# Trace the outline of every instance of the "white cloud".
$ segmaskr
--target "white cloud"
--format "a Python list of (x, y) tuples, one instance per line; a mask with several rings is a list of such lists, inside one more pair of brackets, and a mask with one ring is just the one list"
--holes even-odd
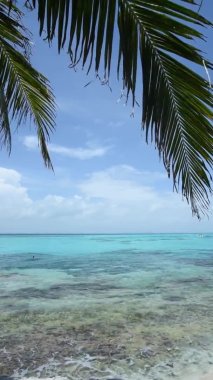
[(23, 140), (23, 144), (29, 149), (33, 149), (33, 150), (37, 148), (38, 146), (38, 140), (36, 136), (31, 135), (29, 136), (25, 136)]
[[(142, 200), (146, 200), (150, 199), (152, 193), (152, 189), (150, 187), (142, 186), (131, 180), (123, 173), (125, 169), (122, 165), (121, 167), (113, 168), (109, 170), (94, 173), (90, 176), (88, 180), (84, 181), (79, 187), (82, 193), (92, 198), (100, 198), (106, 200), (110, 200), (114, 201), (121, 203), (126, 201), (131, 202), (137, 202)], [(127, 173), (130, 172), (128, 168)]]
[(0, 167), (0, 182), (1, 186), (4, 185), (15, 185), (13, 186), (19, 185), (19, 184), (21, 180), (21, 174), (16, 171), (11, 169), (7, 169), (2, 167)]
[[(55, 144), (48, 144), (48, 149), (50, 153), (53, 153), (61, 155), (66, 157), (78, 159), (82, 160), (86, 160), (91, 159), (97, 157), (101, 157), (107, 154), (107, 152), (112, 148), (109, 146), (102, 146), (94, 145), (87, 143), (87, 146), (83, 148), (81, 147), (74, 148), (70, 148)], [(26, 147), (31, 150), (37, 149), (38, 145), (38, 141), (36, 137), (37, 136), (25, 136), (23, 142)]]
[(5, 232), (8, 230), (4, 230), (4, 224), (11, 228), (7, 222), (13, 221), (13, 219), (17, 221), (21, 218), (27, 216), (31, 209), (33, 203), (29, 196), (26, 188), (21, 185), (21, 174), (14, 170), (2, 168), (0, 166), (0, 197), (1, 201), (0, 208), (0, 216), (1, 214), (0, 223), (0, 233), (2, 228)]
[(199, 222), (191, 216), (190, 208), (181, 199), (180, 195), (169, 192), (160, 192), (150, 183), (143, 184), (143, 173), (127, 165), (121, 165), (103, 171), (92, 173), (78, 184), (75, 195), (69, 196), (63, 196), (59, 194), (49, 194), (38, 200), (34, 200), (29, 196), (29, 191), (22, 183), (22, 177), (20, 173), (11, 169), (0, 168), (0, 195), (1, 199), (0, 208), (0, 232), (101, 232), (172, 232), (201, 231), (206, 232), (212, 230), (212, 221), (206, 220)]

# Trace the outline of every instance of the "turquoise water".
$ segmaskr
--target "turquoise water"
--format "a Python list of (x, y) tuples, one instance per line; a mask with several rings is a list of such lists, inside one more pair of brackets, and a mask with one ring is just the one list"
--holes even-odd
[(213, 274), (213, 234), (131, 234), (129, 235), (0, 235), (0, 375), (7, 379), (40, 378), (91, 380), (107, 379), (126, 380), (147, 379), (156, 380), (177, 378), (182, 380), (193, 374), (194, 378), (199, 373), (203, 373), (213, 366), (213, 308), (212, 304)]

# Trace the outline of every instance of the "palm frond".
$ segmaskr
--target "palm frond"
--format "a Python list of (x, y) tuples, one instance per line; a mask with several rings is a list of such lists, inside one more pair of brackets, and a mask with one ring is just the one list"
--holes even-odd
[[(202, 27), (212, 27), (212, 23), (198, 13), (193, 0), (182, 0), (190, 6), (170, 0), (59, 0), (31, 0), (31, 6), (38, 9), (38, 17), (40, 25), (40, 33), (46, 32), (46, 36), (50, 43), (56, 35), (58, 42), (58, 51), (66, 47), (70, 55), (73, 67), (80, 61), (83, 66), (88, 65), (88, 71), (93, 68), (98, 73), (103, 62), (105, 81), (109, 79), (111, 69), (112, 51), (117, 49), (118, 74), (122, 70), (123, 85), (128, 95), (132, 93), (132, 101), (134, 107), (138, 72), (142, 69), (143, 79), (143, 105), (142, 126), (146, 133), (147, 142), (150, 136), (159, 151), (168, 174), (172, 176), (175, 189), (181, 188), (182, 193), (191, 204), (193, 213), (199, 217), (201, 212), (206, 213), (209, 205), (209, 194), (211, 187), (212, 152), (213, 148), (212, 140), (213, 98), (208, 82), (185, 64), (185, 60), (194, 64), (202, 66), (204, 61), (207, 68), (212, 70), (213, 64), (205, 59), (201, 51), (197, 49), (194, 40), (205, 38), (200, 31)], [(119, 48), (113, 41), (116, 18), (119, 38)]]
[(7, 103), (4, 93), (1, 87), (0, 90), (0, 138), (1, 146), (6, 146), (10, 154), (11, 150), (11, 134), (9, 118), (8, 113)]
[[(0, 7), (0, 90), (0, 135), (3, 145), (7, 144), (9, 151), (11, 147), (11, 134), (10, 125), (12, 120), (16, 121), (18, 127), (31, 118), (36, 127), (38, 139), (38, 143), (45, 163), (48, 167), (53, 168), (47, 147), (47, 142), (54, 127), (55, 123), (55, 107), (54, 100), (49, 83), (46, 78), (32, 67), (29, 60), (30, 41), (26, 35), (26, 31), (20, 22), (21, 12), (12, 4), (9, 5), (6, 0), (0, 0)], [(9, 6), (11, 8), (9, 13)]]

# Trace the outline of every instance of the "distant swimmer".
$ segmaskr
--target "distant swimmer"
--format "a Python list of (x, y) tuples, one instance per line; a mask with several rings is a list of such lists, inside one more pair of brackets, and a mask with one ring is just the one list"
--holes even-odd
[(33, 260), (35, 260), (35, 256), (33, 254)]

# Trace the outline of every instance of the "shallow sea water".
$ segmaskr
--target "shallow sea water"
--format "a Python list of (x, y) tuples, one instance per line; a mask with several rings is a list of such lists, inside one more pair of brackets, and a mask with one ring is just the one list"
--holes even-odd
[(142, 234), (140, 235), (0, 235), (0, 380), (22, 379), (93, 380), (162, 380), (173, 379), (182, 380), (188, 377), (195, 379), (200, 374), (204, 374), (213, 368), (213, 234)]

